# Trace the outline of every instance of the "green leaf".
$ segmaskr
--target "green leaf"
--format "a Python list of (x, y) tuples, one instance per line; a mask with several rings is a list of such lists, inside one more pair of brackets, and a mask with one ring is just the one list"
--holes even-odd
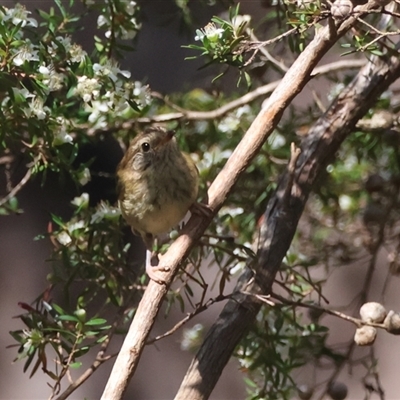
[(72, 369), (77, 369), (81, 367), (83, 363), (79, 361), (71, 363), (68, 366)]
[(85, 323), (85, 325), (91, 326), (100, 325), (107, 323), (107, 320), (102, 318), (93, 318)]

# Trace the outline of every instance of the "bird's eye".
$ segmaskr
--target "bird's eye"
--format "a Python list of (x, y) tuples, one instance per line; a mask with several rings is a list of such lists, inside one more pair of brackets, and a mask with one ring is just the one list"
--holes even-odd
[(150, 144), (147, 142), (143, 142), (145, 143), (142, 143), (141, 147), (143, 151), (144, 152), (148, 152), (150, 149)]

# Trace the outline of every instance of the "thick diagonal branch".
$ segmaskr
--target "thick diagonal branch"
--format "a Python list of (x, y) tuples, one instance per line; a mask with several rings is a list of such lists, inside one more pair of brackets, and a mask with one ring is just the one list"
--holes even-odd
[(325, 171), (326, 165), (334, 159), (334, 155), (343, 141), (353, 130), (357, 122), (374, 103), (381, 93), (400, 76), (400, 63), (399, 56), (385, 59), (374, 58), (362, 69), (350, 85), (343, 91), (326, 112), (315, 124), (302, 144), (301, 151), (294, 177), (288, 170), (282, 178), (274, 195), (269, 202), (264, 217), (257, 256), (256, 276), (253, 280), (251, 272), (246, 272), (242, 277), (236, 289), (238, 294), (235, 299), (229, 301), (215, 323), (211, 328), (202, 346), (190, 366), (175, 400), (189, 399), (194, 400), (207, 399), (219, 378), (235, 347), (254, 319), (261, 306), (260, 302), (254, 294), (269, 294), (276, 274), (290, 245), (309, 194), (318, 177)]

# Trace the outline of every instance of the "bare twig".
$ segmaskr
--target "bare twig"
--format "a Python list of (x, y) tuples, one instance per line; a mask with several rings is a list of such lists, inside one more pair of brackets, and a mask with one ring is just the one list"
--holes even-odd
[[(319, 306), (315, 304), (304, 303), (300, 301), (292, 301), (272, 292), (270, 296), (280, 301), (281, 303), (297, 307), (298, 306), (324, 312), (325, 313), (342, 319), (352, 323), (358, 328), (364, 325), (372, 326), (378, 328), (386, 330), (386, 326), (382, 323), (378, 323), (368, 322), (362, 320), (358, 318), (353, 317), (339, 311)], [(263, 296), (257, 295), (256, 296), (264, 302)]]
[(146, 344), (151, 344), (155, 342), (171, 335), (174, 333), (189, 321), (196, 316), (202, 312), (206, 310), (213, 304), (230, 298), (230, 296), (219, 295), (217, 297), (209, 299), (206, 303), (197, 305), (195, 309), (190, 313), (187, 314), (186, 317), (174, 325), (171, 329), (164, 333), (153, 338), (148, 340)]
[(0, 200), (0, 206), (2, 206), (5, 204), (19, 192), (29, 181), (32, 175), (33, 171), (33, 169), (37, 161), (37, 159), (35, 159), (30, 166), (24, 176), (16, 186), (14, 186), (10, 192)]
[[(259, 50), (265, 57), (265, 58), (273, 64), (277, 66), (281, 71), (286, 72), (288, 71), (288, 67), (282, 62), (275, 59), (264, 46), (262, 46), (255, 50)], [(253, 31), (249, 29), (246, 30), (252, 40), (258, 42), (259, 42)]]

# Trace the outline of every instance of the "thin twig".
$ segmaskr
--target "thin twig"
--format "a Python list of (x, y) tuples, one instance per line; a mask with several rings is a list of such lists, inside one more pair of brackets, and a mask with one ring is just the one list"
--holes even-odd
[[(339, 311), (319, 306), (315, 304), (304, 303), (300, 301), (293, 301), (285, 298), (275, 293), (271, 292), (270, 296), (278, 300), (283, 304), (302, 307), (324, 312), (325, 313), (342, 319), (350, 322), (357, 326), (357, 328), (366, 325), (386, 330), (385, 324), (381, 323), (376, 323), (364, 321), (358, 318), (352, 317), (346, 314)], [(264, 302), (263, 296), (258, 295), (258, 298)], [(271, 305), (271, 300), (267, 300), (267, 304)]]
[(206, 310), (213, 304), (230, 298), (230, 295), (220, 295), (215, 298), (211, 298), (204, 304), (200, 304), (196, 306), (195, 310), (187, 314), (186, 317), (173, 326), (170, 330), (147, 341), (146, 344), (151, 344), (162, 339), (171, 335), (174, 333), (189, 321), (196, 316), (202, 312)]
[[(257, 49), (258, 50), (265, 56), (267, 60), (278, 67), (281, 71), (286, 72), (288, 71), (288, 68), (283, 62), (279, 61), (273, 57), (265, 47), (266, 46), (262, 46)], [(248, 29), (246, 31), (249, 35), (252, 40), (258, 42), (260, 41), (258, 39), (252, 30)]]
[(2, 206), (6, 203), (18, 193), (29, 181), (32, 175), (33, 171), (33, 169), (37, 161), (37, 159), (36, 159), (32, 162), (32, 166), (28, 168), (27, 172), (17, 185), (5, 196), (1, 199), (0, 200), (0, 206)]

